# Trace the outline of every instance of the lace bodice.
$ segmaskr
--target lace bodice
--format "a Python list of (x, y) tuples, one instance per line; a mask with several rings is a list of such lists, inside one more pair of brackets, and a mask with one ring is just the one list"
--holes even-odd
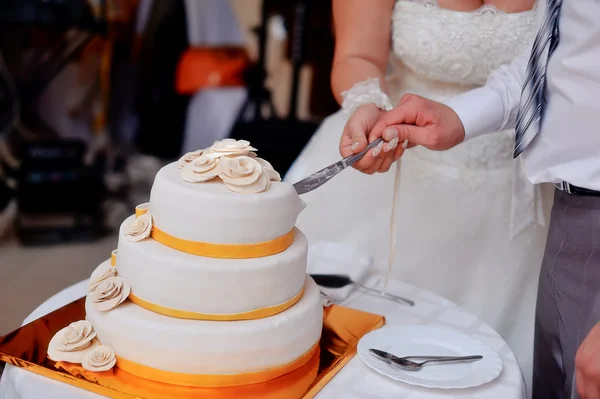
[[(512, 14), (499, 11), (492, 6), (485, 6), (473, 12), (461, 12), (440, 8), (434, 0), (399, 0), (396, 4), (392, 19), (393, 35), (393, 52), (391, 70), (388, 82), (394, 104), (404, 93), (411, 92), (440, 101), (485, 83), (490, 73), (502, 65), (510, 62), (530, 45), (535, 35), (536, 10)], [(470, 168), (494, 168), (506, 163), (511, 158), (513, 142), (509, 135), (495, 134), (474, 140), (445, 153), (433, 152), (420, 148), (415, 148), (415, 154), (438, 163)]]

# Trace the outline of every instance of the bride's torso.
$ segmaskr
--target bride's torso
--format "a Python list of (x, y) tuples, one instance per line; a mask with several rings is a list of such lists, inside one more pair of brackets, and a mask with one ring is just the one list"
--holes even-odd
[[(392, 39), (393, 50), (388, 85), (392, 99), (395, 103), (404, 93), (415, 93), (438, 101), (442, 101), (468, 90), (485, 84), (490, 73), (502, 65), (510, 62), (530, 45), (534, 38), (536, 10), (517, 13), (504, 13), (491, 6), (485, 6), (473, 12), (461, 12), (440, 8), (434, 0), (397, 0), (392, 19), (393, 32)], [(433, 163), (438, 167), (483, 170), (508, 166), (512, 157), (513, 138), (507, 133), (487, 135), (466, 143), (447, 152), (433, 152), (418, 146), (411, 151), (416, 157)]]

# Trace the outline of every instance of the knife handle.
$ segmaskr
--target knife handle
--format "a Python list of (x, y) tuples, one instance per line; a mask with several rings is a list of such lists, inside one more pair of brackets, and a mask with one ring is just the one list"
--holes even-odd
[(352, 165), (361, 159), (366, 155), (368, 151), (374, 148), (380, 144), (383, 140), (384, 139), (380, 137), (368, 145), (364, 150), (359, 153), (351, 155), (347, 157), (342, 160), (344, 167), (347, 167)]
[(341, 288), (349, 285), (353, 283), (349, 276), (345, 275), (337, 274), (310, 274), (310, 275), (316, 283), (317, 285), (328, 288)]

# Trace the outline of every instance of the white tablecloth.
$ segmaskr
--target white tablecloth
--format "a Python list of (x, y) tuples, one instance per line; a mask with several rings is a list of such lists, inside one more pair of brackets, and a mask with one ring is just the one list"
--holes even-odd
[[(433, 294), (413, 287), (398, 281), (393, 280), (388, 283), (388, 292), (414, 299), (416, 307), (409, 307), (359, 291), (354, 292), (343, 304), (347, 306), (369, 312), (384, 315), (387, 321), (386, 325), (404, 325), (413, 324), (435, 326), (455, 329), (468, 334), (492, 347), (502, 358), (504, 366), (502, 373), (496, 380), (480, 387), (461, 390), (435, 390), (416, 387), (390, 380), (369, 369), (355, 356), (325, 387), (318, 395), (318, 399), (328, 398), (337, 399), (424, 399), (443, 398), (496, 399), (521, 399), (526, 398), (525, 386), (520, 368), (514, 355), (502, 338), (486, 324), (449, 301)], [(0, 384), (0, 399), (97, 399), (101, 396), (7, 365)], [(28, 323), (87, 294), (87, 280), (66, 289), (48, 300), (32, 313), (24, 322)], [(369, 284), (382, 283), (380, 276), (371, 276)]]

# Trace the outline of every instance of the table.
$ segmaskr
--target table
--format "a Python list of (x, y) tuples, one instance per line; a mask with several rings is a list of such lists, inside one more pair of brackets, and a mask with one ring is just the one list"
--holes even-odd
[[(434, 390), (411, 386), (388, 379), (367, 368), (356, 355), (331, 381), (317, 396), (317, 399), (331, 398), (340, 399), (419, 399), (450, 398), (523, 399), (527, 397), (523, 376), (516, 358), (505, 342), (491, 327), (453, 303), (432, 293), (416, 288), (397, 280), (389, 280), (388, 285), (388, 292), (414, 299), (417, 305), (413, 307), (399, 304), (362, 291), (354, 291), (342, 304), (346, 306), (386, 316), (387, 325), (404, 325), (413, 324), (435, 326), (455, 329), (473, 336), (496, 350), (503, 361), (504, 367), (501, 375), (491, 383), (479, 387), (461, 390)], [(98, 399), (102, 396), (7, 365), (0, 384), (0, 399), (35, 399), (39, 398), (52, 399)], [(28, 323), (87, 294), (88, 281), (83, 281), (64, 290), (48, 300), (35, 310), (23, 323)], [(367, 284), (372, 287), (383, 283), (383, 278), (375, 275), (369, 277)]]

